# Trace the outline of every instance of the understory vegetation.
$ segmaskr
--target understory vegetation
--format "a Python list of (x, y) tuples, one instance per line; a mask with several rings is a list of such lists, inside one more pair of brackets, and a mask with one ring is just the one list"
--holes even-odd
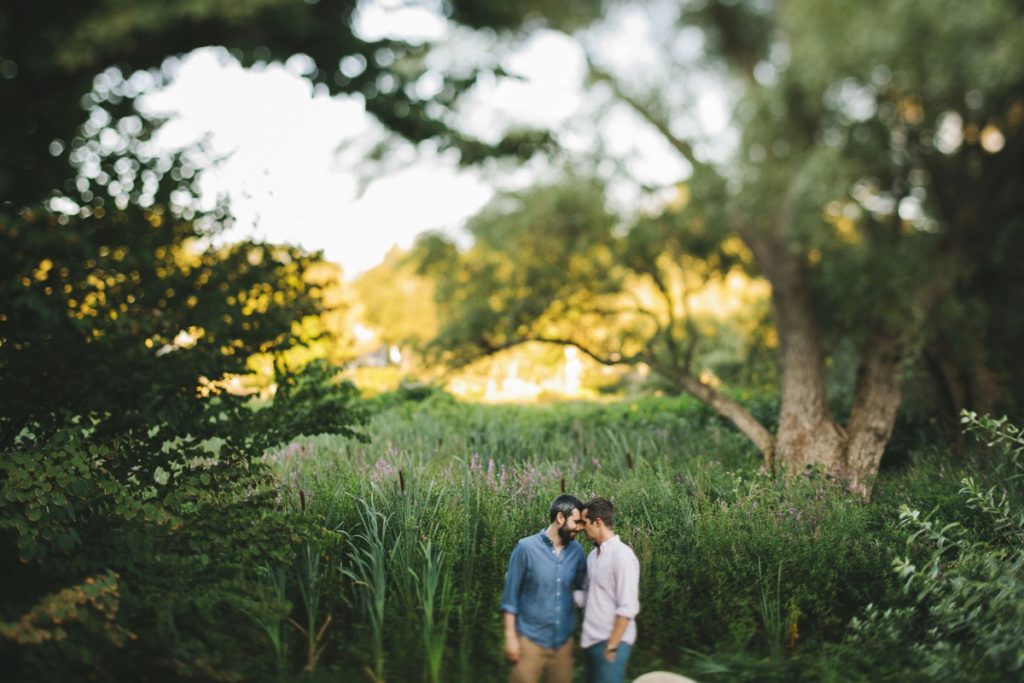
[[(465, 405), (438, 392), (376, 398), (364, 439), (326, 435), (299, 439), (272, 450), (235, 485), (177, 501), (150, 501), (119, 514), (121, 532), (113, 539), (96, 526), (105, 509), (95, 504), (87, 516), (48, 520), (50, 531), (38, 530), (42, 517), (18, 494), (34, 484), (8, 477), (1, 504), (3, 533), (57, 540), (48, 551), (81, 580), (31, 605), (21, 602), (29, 587), (54, 579), (11, 563), (0, 634), (16, 680), (119, 680), (129, 673), (139, 680), (254, 680), (505, 681), (498, 607), (507, 559), (517, 539), (545, 527), (547, 506), (559, 492), (610, 496), (621, 513), (617, 531), (635, 550), (641, 562), (641, 615), (630, 675), (665, 668), (702, 680), (938, 680), (955, 672), (958, 680), (1002, 680), (1019, 673), (1024, 662), (1021, 436), (1010, 423), (966, 414), (964, 427), (981, 438), (962, 455), (925, 446), (882, 474), (870, 503), (817, 471), (782, 480), (762, 470), (756, 452), (692, 399), (666, 398), (604, 404), (566, 404), (538, 407)], [(90, 458), (67, 443), (70, 466)], [(64, 547), (61, 534), (74, 534), (85, 542)], [(133, 504), (112, 490), (109, 505)]]

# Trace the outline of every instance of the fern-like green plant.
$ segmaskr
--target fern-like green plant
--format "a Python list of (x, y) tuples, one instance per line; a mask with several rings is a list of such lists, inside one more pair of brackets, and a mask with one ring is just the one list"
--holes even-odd
[(908, 547), (925, 551), (923, 562), (915, 563), (907, 556), (895, 559), (894, 568), (904, 583), (909, 604), (884, 611), (872, 605), (850, 625), (854, 644), (871, 642), (877, 647), (898, 644), (909, 659), (904, 665), (926, 680), (995, 681), (1018, 679), (1024, 674), (1024, 511), (1019, 504), (1021, 483), (1024, 479), (1024, 465), (1020, 456), (1024, 449), (1021, 430), (1003, 418), (996, 420), (965, 412), (962, 416), (966, 431), (982, 438), (997, 460), (998, 483), (986, 487), (970, 476), (963, 478), (960, 492), (966, 506), (987, 518), (994, 533), (981, 540), (958, 522), (947, 522), (902, 505), (899, 525), (909, 530)]

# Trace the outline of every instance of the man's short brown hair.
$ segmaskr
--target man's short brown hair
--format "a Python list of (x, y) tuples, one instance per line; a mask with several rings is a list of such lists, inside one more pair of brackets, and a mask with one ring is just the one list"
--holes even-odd
[(587, 514), (588, 519), (591, 521), (601, 519), (606, 527), (614, 528), (614, 505), (610, 500), (603, 498), (595, 498), (584, 504), (583, 509)]

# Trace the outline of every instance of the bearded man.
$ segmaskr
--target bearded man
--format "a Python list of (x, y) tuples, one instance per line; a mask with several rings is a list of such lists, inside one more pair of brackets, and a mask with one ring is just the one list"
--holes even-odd
[(573, 676), (573, 636), (577, 620), (572, 591), (581, 589), (586, 573), (586, 559), (582, 546), (574, 538), (581, 529), (580, 523), (582, 503), (573, 495), (559, 495), (552, 503), (549, 510), (550, 524), (538, 533), (519, 540), (510, 558), (501, 603), (505, 632), (504, 655), (513, 664), (508, 683), (539, 683), (543, 675), (547, 683), (571, 683)]

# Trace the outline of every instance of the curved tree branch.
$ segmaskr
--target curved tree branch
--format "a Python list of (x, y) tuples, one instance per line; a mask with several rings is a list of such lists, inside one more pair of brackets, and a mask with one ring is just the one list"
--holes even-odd
[(587, 53), (586, 57), (589, 69), (593, 77), (608, 84), (616, 98), (629, 106), (646, 121), (650, 124), (696, 169), (713, 170), (709, 165), (697, 158), (691, 143), (675, 135), (671, 130), (668, 122), (635, 97), (625, 92), (616, 78), (607, 71), (597, 66), (591, 56)]
[(689, 374), (678, 375), (677, 380), (681, 388), (710, 407), (720, 416), (730, 421), (746, 436), (751, 440), (761, 453), (766, 467), (770, 470), (774, 470), (775, 454), (775, 438), (767, 428), (763, 425), (741, 404)]

